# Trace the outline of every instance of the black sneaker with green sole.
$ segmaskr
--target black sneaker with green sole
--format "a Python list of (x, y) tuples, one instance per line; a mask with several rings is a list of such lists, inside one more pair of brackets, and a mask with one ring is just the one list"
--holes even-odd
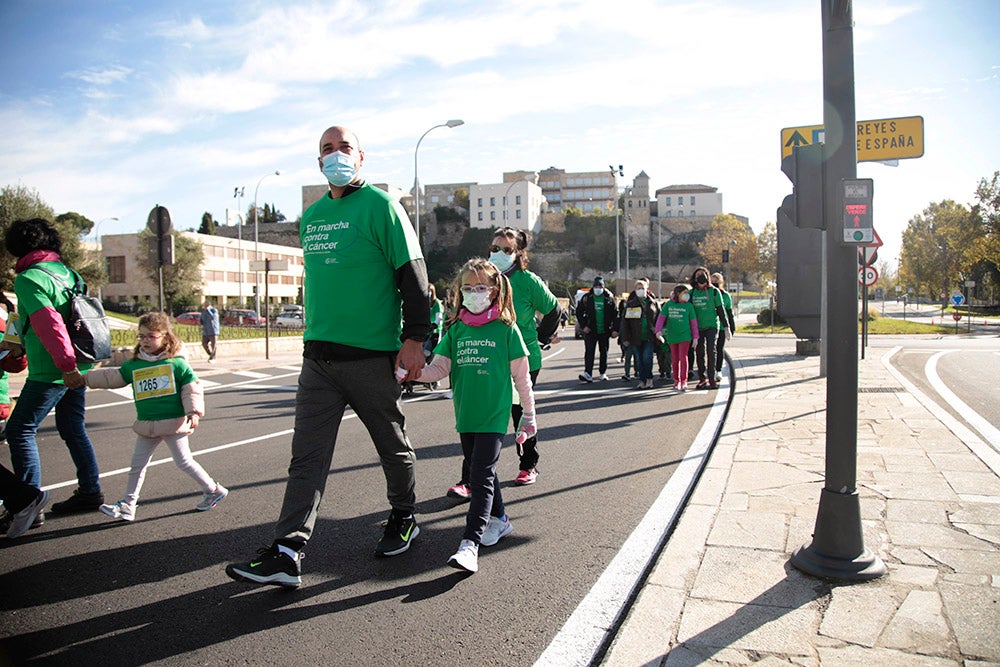
[(231, 564), (226, 567), (226, 574), (236, 581), (264, 584), (277, 585), (290, 588), (298, 587), (301, 583), (300, 561), (305, 556), (300, 552), (298, 561), (279, 551), (277, 545), (273, 544), (258, 551), (256, 557), (247, 562)]
[(385, 525), (385, 532), (376, 547), (376, 556), (387, 557), (401, 554), (408, 550), (413, 539), (417, 537), (420, 532), (413, 515), (403, 516), (393, 509)]

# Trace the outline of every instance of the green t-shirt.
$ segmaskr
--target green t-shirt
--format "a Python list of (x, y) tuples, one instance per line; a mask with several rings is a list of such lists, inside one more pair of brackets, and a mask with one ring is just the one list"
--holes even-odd
[(665, 304), (666, 325), (665, 340), (670, 345), (693, 340), (690, 324), (691, 321), (696, 321), (696, 315), (693, 307), (690, 302), (679, 303), (669, 299)]
[(401, 206), (384, 191), (367, 184), (340, 200), (325, 195), (304, 212), (300, 225), (300, 238), (305, 264), (305, 340), (320, 340), (369, 350), (394, 351), (401, 347), (401, 297), (395, 281), (395, 270), (422, 256), (414, 230)]
[(172, 419), (185, 416), (185, 411), (181, 399), (181, 387), (197, 380), (196, 375), (186, 360), (180, 356), (154, 361), (146, 361), (138, 358), (125, 361), (119, 369), (122, 378), (132, 385), (137, 419), (145, 421)]
[(732, 310), (732, 298), (731, 294), (727, 291), (720, 290), (722, 296), (723, 304), (724, 309), (728, 310)]
[(527, 356), (528, 352), (519, 329), (496, 320), (475, 328), (459, 320), (451, 325), (433, 352), (452, 360), (450, 379), (453, 388), (456, 419), (456, 430), (460, 433), (506, 433), (512, 404), (513, 384), (510, 372), (510, 361)]
[(435, 298), (431, 304), (430, 310), (431, 328), (431, 334), (435, 333), (440, 334), (442, 323), (443, 325), (443, 307), (441, 301)]
[(690, 302), (694, 308), (698, 323), (700, 329), (719, 329), (718, 315), (715, 309), (723, 303), (720, 290), (711, 286), (706, 290), (696, 288), (689, 291), (691, 298)]
[[(64, 317), (69, 314), (69, 300), (64, 287), (42, 270), (37, 270), (29, 267), (16, 276), (14, 282), (14, 290), (18, 300), (18, 311), (21, 315), (21, 336), (28, 362), (28, 374), (27, 379), (54, 384), (63, 384), (62, 371), (57, 368), (51, 356), (42, 343), (31, 321), (31, 314), (46, 307), (52, 307)], [(66, 281), (69, 285), (73, 285), (76, 279), (73, 271), (60, 262), (40, 262), (45, 268)], [(77, 367), (82, 374), (92, 369), (92, 364), (78, 362)], [(30, 326), (24, 325), (26, 315)]]
[(537, 327), (535, 319), (536, 312), (548, 315), (558, 304), (556, 298), (537, 275), (527, 270), (515, 270), (509, 277), (512, 288), (512, 295), (516, 316), (516, 323), (527, 349), (530, 371), (540, 370), (542, 363), (541, 347), (537, 339)]
[(603, 293), (600, 297), (594, 296), (595, 322), (595, 333), (601, 333), (605, 331), (605, 307), (606, 301), (605, 296)]

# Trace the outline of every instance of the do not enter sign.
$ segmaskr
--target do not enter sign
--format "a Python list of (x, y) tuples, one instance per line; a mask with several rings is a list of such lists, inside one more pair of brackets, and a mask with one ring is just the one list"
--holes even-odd
[(874, 267), (868, 266), (860, 269), (859, 272), (859, 284), (869, 287), (873, 286), (877, 282), (879, 275), (877, 270)]

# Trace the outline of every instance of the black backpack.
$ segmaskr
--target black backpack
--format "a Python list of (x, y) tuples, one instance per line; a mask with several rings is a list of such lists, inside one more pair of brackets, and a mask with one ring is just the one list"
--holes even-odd
[(96, 297), (88, 295), (86, 285), (75, 271), (70, 269), (75, 281), (72, 287), (63, 279), (42, 266), (36, 264), (31, 267), (45, 272), (63, 286), (64, 291), (69, 301), (69, 313), (63, 317), (78, 362), (93, 363), (111, 359), (111, 343), (109, 323), (102, 305)]

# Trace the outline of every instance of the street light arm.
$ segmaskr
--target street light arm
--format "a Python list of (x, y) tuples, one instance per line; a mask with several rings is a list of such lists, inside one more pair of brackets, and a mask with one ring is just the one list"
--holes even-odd
[(415, 225), (418, 244), (420, 239), (420, 190), (418, 172), (418, 158), (419, 148), (422, 141), (432, 130), (442, 127), (447, 127), (452, 128), (464, 124), (464, 121), (459, 119), (452, 119), (444, 123), (435, 125), (424, 132), (417, 141), (414, 153), (414, 181)]

